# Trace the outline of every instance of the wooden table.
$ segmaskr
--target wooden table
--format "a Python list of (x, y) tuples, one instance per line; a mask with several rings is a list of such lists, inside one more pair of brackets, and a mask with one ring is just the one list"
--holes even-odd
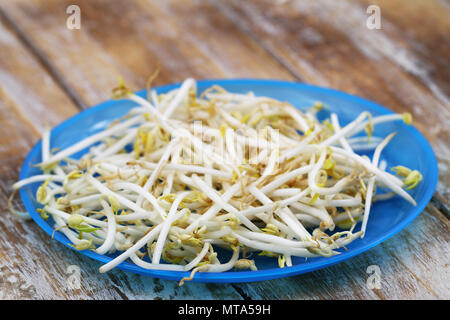
[[(449, 147), (450, 37), (450, 4), (445, 0), (298, 0), (294, 1), (220, 0), (201, 1), (91, 0), (7, 0), (0, 3), (0, 299), (347, 299), (450, 299), (449, 260), (449, 225), (450, 151)], [(141, 89), (159, 63), (163, 69), (155, 84), (181, 82), (185, 77), (206, 78), (256, 77), (293, 80), (331, 87), (368, 98), (399, 112), (410, 111), (416, 119), (415, 125), (431, 142), (439, 160), (440, 177), (438, 189), (424, 212), (398, 235), (369, 251), (341, 264), (311, 273), (273, 281), (225, 285), (188, 283), (181, 287), (175, 282), (150, 278), (116, 270), (106, 274), (97, 273), (100, 264), (53, 241), (31, 221), (20, 221), (8, 212), (7, 201), (25, 156), (46, 126), (53, 126), (80, 111), (107, 99), (120, 74), (133, 89)], [(66, 28), (66, 8), (73, 3), (81, 8), (81, 30)], [(370, 15), (365, 11), (371, 3), (381, 7), (381, 29), (369, 29), (365, 24)], [(82, 278), (80, 290), (67, 287), (67, 268), (71, 265), (80, 265)], [(367, 285), (369, 265), (380, 266), (381, 288), (371, 290)], [(14, 205), (21, 206), (17, 198)]]

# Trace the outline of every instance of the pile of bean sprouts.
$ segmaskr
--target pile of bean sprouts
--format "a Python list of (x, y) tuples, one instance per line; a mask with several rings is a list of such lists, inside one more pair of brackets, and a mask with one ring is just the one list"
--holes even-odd
[[(422, 179), (420, 172), (402, 166), (392, 167), (393, 173), (386, 172), (386, 161), (380, 161), (381, 153), (395, 134), (383, 138), (372, 136), (374, 126), (386, 122), (399, 120), (411, 124), (411, 114), (392, 114), (374, 117), (369, 112), (362, 112), (351, 122), (341, 127), (338, 116), (333, 113), (326, 121), (318, 121), (317, 113), (325, 106), (318, 102), (302, 111), (285, 102), (249, 93), (233, 93), (215, 85), (198, 95), (195, 79), (188, 79), (178, 88), (159, 96), (153, 88), (146, 98), (136, 95), (122, 84), (112, 91), (116, 99), (129, 99), (136, 104), (124, 117), (117, 119), (104, 129), (62, 150), (52, 148), (50, 129), (42, 137), (42, 161), (38, 164), (43, 173), (17, 182), (12, 188), (18, 189), (35, 182), (42, 183), (36, 192), (36, 200), (43, 205), (39, 212), (44, 219), (53, 218), (55, 232), (62, 232), (77, 250), (92, 250), (100, 254), (116, 254), (115, 258), (99, 268), (105, 273), (128, 259), (142, 268), (191, 272), (191, 276), (181, 281), (190, 280), (196, 272), (219, 272), (242, 269), (258, 270), (251, 256), (264, 255), (278, 260), (279, 267), (292, 267), (292, 257), (327, 257), (339, 254), (339, 249), (365, 234), (372, 202), (385, 200), (397, 195), (415, 205), (415, 200), (405, 191), (416, 186)], [(217, 247), (231, 252), (231, 259), (226, 262), (219, 261)], [(356, 154), (360, 149), (375, 149), (372, 159)], [(81, 151), (86, 152), (79, 160), (71, 156)], [(359, 232), (354, 230), (358, 222), (363, 222)], [(375, 193), (380, 187), (385, 193)]]

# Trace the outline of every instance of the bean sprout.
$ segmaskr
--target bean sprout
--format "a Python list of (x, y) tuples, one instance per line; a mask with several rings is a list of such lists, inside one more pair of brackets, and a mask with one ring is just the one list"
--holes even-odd
[[(278, 259), (279, 267), (293, 266), (292, 257), (311, 258), (321, 256), (327, 257), (339, 254), (339, 249), (366, 234), (373, 199), (380, 201), (397, 195), (415, 205), (415, 200), (404, 190), (414, 188), (423, 179), (418, 171), (400, 166), (394, 168), (396, 175), (385, 171), (386, 161), (380, 161), (381, 153), (394, 136), (390, 134), (386, 139), (371, 137), (374, 125), (399, 120), (411, 124), (410, 114), (373, 117), (369, 112), (362, 112), (356, 119), (342, 127), (336, 114), (331, 114), (330, 120), (319, 121), (316, 115), (322, 105), (318, 103), (304, 113), (288, 103), (265, 97), (257, 97), (252, 94), (232, 93), (214, 85), (198, 97), (195, 79), (186, 79), (180, 88), (158, 95), (154, 89), (149, 90), (149, 101), (133, 93), (122, 84), (113, 90), (113, 97), (132, 100), (137, 106), (103, 130), (54, 153), (51, 148), (51, 131), (45, 129), (42, 140), (42, 161), (38, 165), (43, 172), (13, 184), (15, 190), (40, 182), (36, 197), (42, 205), (39, 211), (44, 219), (53, 218), (55, 231), (63, 232), (78, 250), (93, 250), (101, 254), (119, 252), (118, 256), (101, 267), (99, 272), (106, 272), (128, 259), (141, 268), (191, 272), (191, 276), (180, 281), (190, 280), (198, 272), (223, 272), (233, 269), (257, 269), (255, 261), (246, 259), (245, 253), (252, 252)], [(233, 252), (231, 259), (224, 264), (219, 261), (217, 246)], [(355, 153), (361, 148), (376, 149), (372, 160)], [(390, 190), (386, 194), (376, 195), (377, 185)], [(365, 129), (369, 137), (353, 136)], [(359, 220), (363, 220), (361, 231), (354, 232)], [(79, 160), (72, 157), (81, 151), (85, 153)]]

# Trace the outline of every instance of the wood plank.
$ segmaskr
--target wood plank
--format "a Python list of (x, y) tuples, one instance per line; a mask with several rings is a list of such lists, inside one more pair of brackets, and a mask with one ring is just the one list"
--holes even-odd
[[(108, 98), (110, 89), (116, 82), (116, 77), (119, 73), (136, 89), (143, 87), (146, 79), (159, 61), (162, 65), (162, 73), (157, 83), (180, 81), (188, 75), (199, 78), (249, 76), (291, 79), (296, 78), (323, 85), (329, 85), (376, 100), (398, 111), (405, 110), (406, 100), (436, 103), (437, 100), (419, 80), (412, 78), (392, 62), (385, 58), (380, 66), (377, 59), (368, 59), (336, 26), (317, 21), (313, 15), (297, 17), (299, 11), (284, 9), (282, 15), (274, 17), (264, 17), (266, 8), (253, 3), (230, 8), (219, 3), (206, 3), (170, 1), (166, 3), (135, 1), (126, 3), (100, 1), (77, 1), (81, 8), (83, 17), (82, 30), (68, 31), (65, 27), (65, 9), (69, 2), (41, 1), (32, 4), (25, 1), (16, 1), (0, 4), (2, 8), (48, 59), (76, 93), (89, 105)], [(387, 259), (391, 264), (382, 267), (391, 278), (397, 273), (402, 274), (403, 287), (397, 283), (397, 296), (411, 294), (410, 287), (417, 292), (416, 297), (448, 297), (448, 288), (442, 288), (436, 283), (439, 279), (434, 278), (426, 285), (419, 281), (419, 276), (426, 276), (425, 269), (402, 252), (389, 251), (390, 247), (378, 246), (375, 260), (357, 257), (347, 264), (335, 266), (347, 274), (347, 278), (357, 278), (348, 286), (341, 281), (330, 287), (329, 283), (336, 281), (336, 274), (327, 270), (312, 273), (309, 281), (315, 290), (295, 289), (294, 280), (285, 278), (282, 282), (266, 282), (281, 287), (292, 287), (290, 298), (314, 298), (327, 297), (336, 298), (348, 296), (376, 298), (371, 294), (361, 290), (367, 275), (352, 265), (359, 265), (365, 268), (370, 263)], [(127, 281), (116, 281), (115, 287), (123, 293), (117, 295), (130, 298), (155, 296), (136, 289), (145, 288), (140, 279), (131, 281), (134, 286), (126, 287)], [(239, 285), (252, 298), (268, 298), (273, 287), (256, 284)], [(427, 262), (432, 270), (439, 270), (440, 262), (436, 259), (434, 250)], [(189, 284), (193, 288), (192, 297), (202, 297), (199, 284)], [(232, 297), (228, 290), (229, 286), (220, 286), (223, 290), (221, 297)], [(406, 81), (403, 87), (397, 84), (391, 89), (391, 81)], [(436, 227), (441, 234), (448, 231), (440, 223)], [(384, 74), (376, 71), (380, 67), (393, 69)], [(267, 2), (267, 12), (279, 8)], [(209, 293), (220, 296), (218, 289), (213, 287)], [(409, 90), (414, 91), (411, 98), (405, 96)], [(388, 294), (378, 293), (377, 297), (388, 297)], [(169, 298), (176, 297), (169, 293), (162, 297)], [(398, 96), (395, 91), (401, 89), (402, 94)], [(97, 267), (86, 266), (88, 271)], [(418, 236), (411, 232), (413, 240)], [(303, 30), (299, 37), (297, 30)], [(254, 40), (261, 42), (261, 48)], [(419, 122), (422, 129), (427, 127)]]
[[(425, 15), (411, 3), (404, 1), (370, 1), (365, 5), (350, 1), (290, 1), (280, 5), (263, 1), (232, 2), (231, 8), (218, 1), (213, 1), (223, 12), (251, 35), (263, 43), (264, 47), (301, 78), (313, 83), (334, 87), (375, 100), (397, 111), (410, 111), (415, 115), (416, 124), (432, 143), (437, 152), (441, 174), (436, 198), (448, 205), (448, 189), (450, 181), (448, 171), (448, 143), (449, 137), (448, 124), (448, 81), (445, 69), (448, 59), (444, 63), (440, 55), (449, 56), (441, 44), (443, 34), (448, 34), (448, 12), (429, 7), (438, 5), (432, 1), (421, 1), (422, 7), (437, 16), (426, 29), (418, 20)], [(437, 268), (432, 272), (422, 266), (404, 251), (396, 252), (388, 248), (405, 248), (405, 237), (408, 244), (420, 233), (411, 232), (416, 236), (410, 237), (410, 227), (400, 235), (390, 241), (391, 245), (383, 245), (384, 250), (377, 248), (371, 251), (387, 253), (396, 260), (398, 270), (391, 274), (396, 276), (385, 283), (397, 283), (399, 273), (420, 280), (429, 278), (430, 273), (439, 277), (447, 275), (448, 249), (444, 249), (444, 261), (433, 265)], [(365, 30), (365, 9), (370, 4), (380, 4), (383, 17), (383, 23), (389, 27), (381, 32)], [(432, 296), (448, 296), (449, 288), (440, 286), (442, 278), (430, 280), (441, 290), (431, 288), (428, 282), (416, 287), (414, 297), (425, 296), (424, 291), (429, 290)], [(314, 276), (305, 275), (299, 278), (303, 281), (310, 280), (301, 292), (293, 290), (298, 297), (311, 292), (317, 293), (324, 288), (318, 286)], [(393, 287), (385, 297), (390, 298), (411, 296), (412, 291)], [(442, 245), (446, 248), (448, 238), (435, 249), (434, 254), (421, 258), (436, 259), (442, 255)], [(404, 24), (400, 25), (389, 16), (390, 11), (403, 19)], [(251, 288), (266, 293), (272, 291), (264, 284)], [(437, 210), (428, 209), (422, 216), (431, 213), (438, 217), (443, 215)], [(411, 32), (407, 35), (408, 42), (404, 43), (405, 34), (402, 30), (419, 30), (423, 33)], [(354, 259), (359, 266), (370, 254)], [(336, 265), (335, 270), (349, 271), (353, 261), (341, 269)], [(403, 17), (404, 10), (399, 10), (398, 6), (410, 8)], [(445, 233), (449, 225), (443, 225), (441, 231)], [(410, 21), (412, 11), (416, 20)], [(336, 74), (345, 72), (345, 78)], [(256, 292), (246, 290), (250, 296)], [(363, 292), (358, 289), (356, 297)], [(414, 251), (413, 257), (421, 252)], [(336, 293), (325, 297), (335, 297)], [(260, 293), (259, 297), (268, 296)], [(347, 289), (343, 294), (348, 295)]]
[[(428, 64), (420, 67), (425, 71), (422, 76), (431, 78), (437, 85), (436, 89), (430, 82), (430, 89), (435, 95), (448, 103), (448, 95), (450, 91), (450, 74), (444, 71), (449, 68), (450, 47), (447, 40), (450, 29), (450, 6), (443, 1), (432, 1), (414, 0), (410, 1), (396, 0), (363, 0), (361, 6), (366, 7), (371, 4), (379, 5), (382, 16), (386, 21), (385, 32), (391, 37), (395, 37), (396, 42), (401, 42), (419, 58), (418, 64), (424, 60)], [(423, 80), (427, 83), (427, 78)], [(441, 94), (438, 90), (442, 90)]]
[[(431, 91), (442, 101), (446, 101), (447, 113), (450, 108), (448, 97), (450, 92), (450, 73), (445, 71), (450, 68), (450, 47), (447, 39), (450, 32), (450, 7), (446, 1), (429, 1), (415, 0), (411, 1), (405, 6), (402, 0), (387, 1), (383, 0), (374, 1), (364, 0), (365, 5), (376, 4), (380, 7), (382, 14), (388, 21), (389, 33), (395, 35), (397, 41), (402, 40), (419, 59), (417, 63), (420, 65), (421, 61), (426, 61), (426, 65), (422, 65), (424, 82), (428, 82)], [(441, 177), (435, 197), (441, 210), (450, 218), (449, 210), (450, 198), (450, 182), (448, 178), (448, 161), (449, 151), (448, 142), (450, 138), (448, 131), (448, 126), (444, 125), (433, 126), (430, 120), (431, 126), (430, 130), (436, 134), (438, 138), (433, 147), (440, 153), (438, 157)], [(416, 109), (419, 116), (426, 116), (428, 110), (432, 109), (431, 105)], [(434, 86), (432, 81), (436, 82)]]
[[(34, 57), (30, 55), (10, 29), (0, 22), (0, 108), (2, 116), (0, 119), (0, 278), (0, 299), (131, 299), (135, 298), (156, 299), (177, 299), (199, 297), (206, 299), (242, 298), (231, 285), (220, 286), (212, 284), (192, 284), (188, 283), (179, 289), (177, 282), (160, 280), (115, 270), (105, 275), (97, 273), (100, 264), (71, 250), (52, 240), (33, 221), (24, 221), (12, 216), (9, 212), (7, 206), (8, 199), (11, 192), (10, 187), (17, 180), (19, 168), (27, 152), (38, 139), (45, 125), (54, 126), (65, 118), (77, 112), (77, 108)], [(67, 268), (72, 265), (80, 266), (82, 276), (80, 289), (70, 289), (67, 284)], [(19, 206), (21, 202), (17, 199), (14, 206)]]
[[(52, 266), (51, 259), (54, 255), (36, 248), (50, 243), (39, 238), (44, 234), (38, 230), (37, 226), (33, 225), (34, 232), (29, 232), (29, 223), (22, 223), (11, 216), (7, 208), (7, 200), (11, 191), (9, 186), (17, 179), (19, 166), (22, 162), (26, 153), (39, 138), (40, 132), (46, 124), (54, 125), (78, 110), (71, 103), (37, 61), (30, 55), (7, 27), (1, 22), (0, 27), (0, 66), (0, 107), (2, 114), (0, 126), (1, 147), (0, 154), (1, 181), (0, 192), (1, 213), (0, 231), (0, 270), (2, 282), (1, 298), (15, 297), (34, 298), (36, 293), (34, 284), (45, 278), (48, 267), (44, 260), (38, 269), (32, 270), (38, 257), (45, 257), (47, 262)], [(42, 117), (42, 111), (48, 109), (48, 117)], [(34, 238), (27, 237), (30, 233)]]
[[(0, 8), (27, 34), (60, 74), (66, 75), (67, 81), (88, 106), (109, 99), (111, 90), (117, 83), (118, 76), (122, 76), (127, 84), (135, 90), (144, 88), (147, 79), (161, 64), (161, 72), (154, 84), (179, 82), (188, 77), (203, 78), (243, 77), (290, 78), (289, 72), (283, 69), (268, 55), (248, 37), (237, 29), (230, 21), (221, 17), (212, 6), (196, 7), (193, 1), (182, 3), (172, 2), (173, 6), (161, 2), (131, 1), (63, 1), (54, 0), (29, 2), (20, 0), (1, 4)], [(81, 30), (70, 30), (65, 27), (66, 14), (64, 9), (71, 4), (77, 4), (81, 9)], [(214, 33), (206, 28), (213, 23)]]
[[(74, 87), (73, 91), (82, 99), (82, 105), (94, 104), (109, 98), (111, 88), (116, 84), (118, 75), (122, 75), (128, 82), (137, 89), (144, 87), (146, 79), (153, 71), (159, 61), (163, 60), (161, 75), (158, 79), (159, 83), (181, 81), (190, 74), (200, 78), (224, 77), (225, 73), (216, 67), (211, 53), (207, 56), (191, 41), (179, 44), (180, 48), (171, 59), (163, 59), (164, 55), (170, 50), (172, 46), (160, 47), (172, 33), (179, 33), (178, 27), (173, 20), (161, 34), (151, 32), (161, 21), (154, 21), (155, 25), (146, 26), (144, 34), (139, 32), (139, 27), (132, 24), (123, 29), (123, 24), (115, 25), (116, 20), (96, 21), (96, 12), (101, 9), (111, 9), (103, 16), (107, 19), (109, 14), (118, 18), (124, 10), (120, 7), (108, 7), (105, 1), (102, 7), (90, 6), (91, 2), (79, 3), (83, 10), (83, 33), (65, 30), (65, 9), (69, 3), (61, 4), (43, 2), (42, 12), (37, 12), (34, 6), (20, 8), (19, 13), (31, 15), (27, 18), (40, 16), (39, 24), (45, 21), (37, 34), (43, 38), (35, 42), (31, 41), (39, 53), (46, 53), (45, 61), (55, 61), (54, 68), (58, 74), (65, 74), (67, 82)], [(62, 277), (51, 280), (64, 289), (65, 269), (69, 264), (78, 264), (86, 274), (98, 274), (92, 281), (86, 281), (79, 292), (70, 292), (68, 296), (63, 292), (52, 293), (42, 284), (36, 289), (38, 297), (69, 298), (164, 298), (190, 298), (217, 299), (221, 298), (240, 299), (232, 285), (194, 284), (187, 283), (179, 290), (176, 282), (153, 279), (116, 270), (106, 276), (99, 275), (97, 271), (98, 265), (87, 259), (51, 242), (45, 234), (38, 234), (40, 242), (44, 241), (48, 248), (43, 256), (48, 260), (54, 263), (60, 259), (66, 263), (59, 268), (45, 268)], [(235, 66), (234, 76), (244, 76), (269, 77), (270, 73), (249, 60)], [(277, 63), (267, 56), (264, 61), (264, 52), (248, 39), (246, 50), (253, 51), (262, 56), (267, 70), (274, 68), (279, 75), (287, 77), (288, 72), (277, 69)], [(135, 35), (129, 39), (133, 53), (123, 56), (123, 49), (126, 45), (113, 48), (119, 31), (124, 35)], [(182, 59), (187, 52), (199, 57), (190, 64), (185, 64)], [(110, 30), (110, 39), (107, 38), (99, 24)], [(30, 32), (20, 24), (17, 29), (28, 36)], [(156, 39), (150, 50), (144, 39)], [(27, 236), (30, 242), (34, 242), (37, 235), (31, 232)], [(92, 52), (87, 60), (80, 50), (88, 50)], [(228, 55), (234, 55), (237, 47), (229, 47)], [(17, 178), (17, 172), (6, 184), (11, 185)], [(127, 16), (124, 21), (133, 21), (133, 16)], [(136, 7), (136, 12), (141, 12), (143, 7)], [(19, 292), (14, 291), (9, 294), (19, 296)], [(12, 20), (22, 17), (12, 16)], [(249, 68), (253, 63), (253, 73)], [(36, 233), (37, 227), (31, 224)], [(46, 109), (42, 105), (38, 110)], [(5, 228), (14, 228), (10, 224)], [(33, 277), (31, 283), (38, 280)], [(227, 72), (231, 69), (222, 67)]]
[[(449, 233), (442, 231), (448, 229), (448, 219), (440, 220), (428, 213), (432, 208), (427, 209), (404, 230), (391, 239), (356, 257), (339, 264), (307, 274), (292, 277), (249, 284), (240, 284), (239, 286), (245, 294), (255, 299), (449, 299), (450, 286), (448, 282), (450, 253), (448, 249)], [(367, 268), (372, 265), (380, 267), (380, 289), (370, 289), (367, 285), (368, 279), (372, 272), (367, 273)], [(435, 235), (431, 242), (427, 236), (431, 234)]]
[[(269, 1), (229, 1), (211, 0), (221, 11), (250, 35), (262, 43), (265, 48), (284, 65), (301, 79), (314, 84), (328, 86), (359, 95), (382, 104), (397, 112), (409, 111), (413, 114), (416, 126), (432, 143), (439, 161), (440, 179), (436, 197), (449, 208), (450, 184), (450, 150), (448, 144), (450, 137), (448, 123), (450, 119), (449, 80), (449, 47), (446, 38), (450, 31), (449, 18), (449, 10), (437, 1), (370, 1), (296, 0), (279, 2)], [(382, 30), (369, 30), (366, 26), (367, 13), (366, 9), (369, 4), (377, 4), (381, 6), (382, 20)]]
[[(448, 59), (441, 59), (449, 56), (441, 34), (448, 34), (448, 12), (435, 1), (418, 1), (426, 12), (433, 12), (432, 19), (427, 19), (427, 28), (421, 23), (426, 15), (411, 2), (403, 1), (367, 1), (362, 4), (357, 1), (303, 1), (287, 1), (280, 4), (268, 1), (231, 1), (225, 2), (213, 1), (219, 9), (251, 36), (261, 42), (263, 46), (299, 78), (315, 84), (330, 86), (377, 101), (398, 112), (409, 111), (415, 116), (415, 125), (427, 136), (437, 153), (440, 171), (440, 179), (435, 198), (444, 212), (448, 211), (449, 179), (448, 141), (450, 136), (447, 124), (449, 119), (448, 86)], [(406, 251), (394, 252), (388, 248), (404, 248), (404, 238), (399, 235), (390, 241), (391, 247), (383, 246), (383, 255), (392, 256), (398, 269), (416, 279), (429, 279), (429, 270), (422, 268)], [(366, 15), (365, 10), (369, 3), (381, 5), (384, 29), (371, 31), (365, 28)], [(446, 298), (449, 294), (448, 287), (440, 287), (440, 279), (431, 279), (434, 286), (443, 290), (434, 289), (426, 282), (418, 292), (429, 289), (433, 297), (437, 291)], [(310, 279), (302, 294), (313, 292), (312, 296), (324, 287), (315, 285), (317, 277), (301, 276), (301, 280)], [(433, 262), (437, 277), (445, 275), (449, 249), (444, 249), (444, 262)], [(251, 288), (267, 294), (256, 295), (255, 291), (245, 291), (250, 294), (265, 298), (271, 290), (262, 284)], [(440, 211), (429, 207), (422, 215), (434, 215), (435, 220), (444, 217)], [(432, 260), (442, 255), (442, 246), (435, 250)], [(406, 295), (407, 291), (395, 290), (390, 297), (394, 297), (401, 292)], [(358, 264), (364, 261), (366, 255), (351, 262)], [(337, 293), (329, 294), (329, 290), (324, 290), (328, 298), (335, 297)], [(447, 233), (448, 225), (442, 225), (441, 233)], [(412, 232), (412, 239), (417, 239), (417, 233)], [(347, 271), (351, 265), (347, 264), (342, 270)], [(448, 248), (448, 238), (443, 244)], [(298, 296), (303, 295), (294, 289)], [(347, 289), (343, 294), (349, 294)], [(358, 295), (363, 291), (357, 290)], [(406, 34), (406, 30), (413, 30)]]

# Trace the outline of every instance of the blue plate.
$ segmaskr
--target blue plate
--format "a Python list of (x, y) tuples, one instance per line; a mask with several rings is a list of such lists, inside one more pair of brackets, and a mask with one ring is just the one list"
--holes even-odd
[[(232, 271), (221, 273), (197, 273), (192, 281), (221, 283), (230, 282), (250, 282), (284, 277), (308, 272), (329, 266), (351, 258), (373, 247), (391, 237), (407, 226), (415, 218), (420, 214), (431, 198), (437, 185), (438, 173), (436, 158), (430, 145), (418, 130), (399, 121), (377, 125), (374, 135), (384, 137), (394, 131), (398, 133), (382, 154), (382, 158), (388, 162), (388, 168), (397, 165), (403, 165), (421, 171), (423, 180), (416, 189), (410, 191), (417, 203), (416, 208), (398, 196), (388, 201), (374, 203), (368, 224), (366, 237), (356, 240), (348, 246), (348, 250), (329, 258), (294, 258), (292, 267), (278, 268), (276, 259), (253, 255), (259, 271)], [(232, 92), (246, 93), (251, 91), (258, 95), (263, 95), (289, 102), (299, 108), (307, 108), (317, 101), (323, 102), (326, 106), (319, 116), (323, 118), (331, 111), (337, 113), (342, 124), (348, 123), (365, 109), (375, 116), (393, 112), (373, 102), (338, 91), (305, 84), (283, 81), (244, 79), (234, 79), (232, 80), (208, 80), (198, 81), (199, 93), (212, 85), (220, 85)], [(84, 111), (65, 121), (52, 130), (51, 148), (57, 147), (64, 148), (102, 129), (114, 119), (123, 115), (136, 104), (123, 100), (117, 101), (111, 100)], [(44, 221), (36, 210), (40, 206), (35, 199), (35, 194), (39, 184), (35, 183), (21, 190), (21, 197), (27, 210), (38, 225), (49, 235), (53, 234), (52, 221)], [(158, 278), (177, 280), (189, 276), (189, 272), (146, 270), (126, 261), (117, 266), (121, 269)], [(21, 170), (20, 179), (24, 179), (41, 172), (33, 165), (41, 161), (41, 142), (38, 142), (27, 156)], [(103, 263), (109, 262), (115, 255), (100, 255), (92, 251), (85, 250), (79, 252)], [(70, 242), (62, 233), (56, 232), (55, 239), (70, 248)], [(156, 87), (158, 93), (163, 93), (176, 88), (179, 84)], [(144, 90), (137, 93), (142, 96), (147, 95)], [(224, 252), (224, 262), (228, 258)]]

